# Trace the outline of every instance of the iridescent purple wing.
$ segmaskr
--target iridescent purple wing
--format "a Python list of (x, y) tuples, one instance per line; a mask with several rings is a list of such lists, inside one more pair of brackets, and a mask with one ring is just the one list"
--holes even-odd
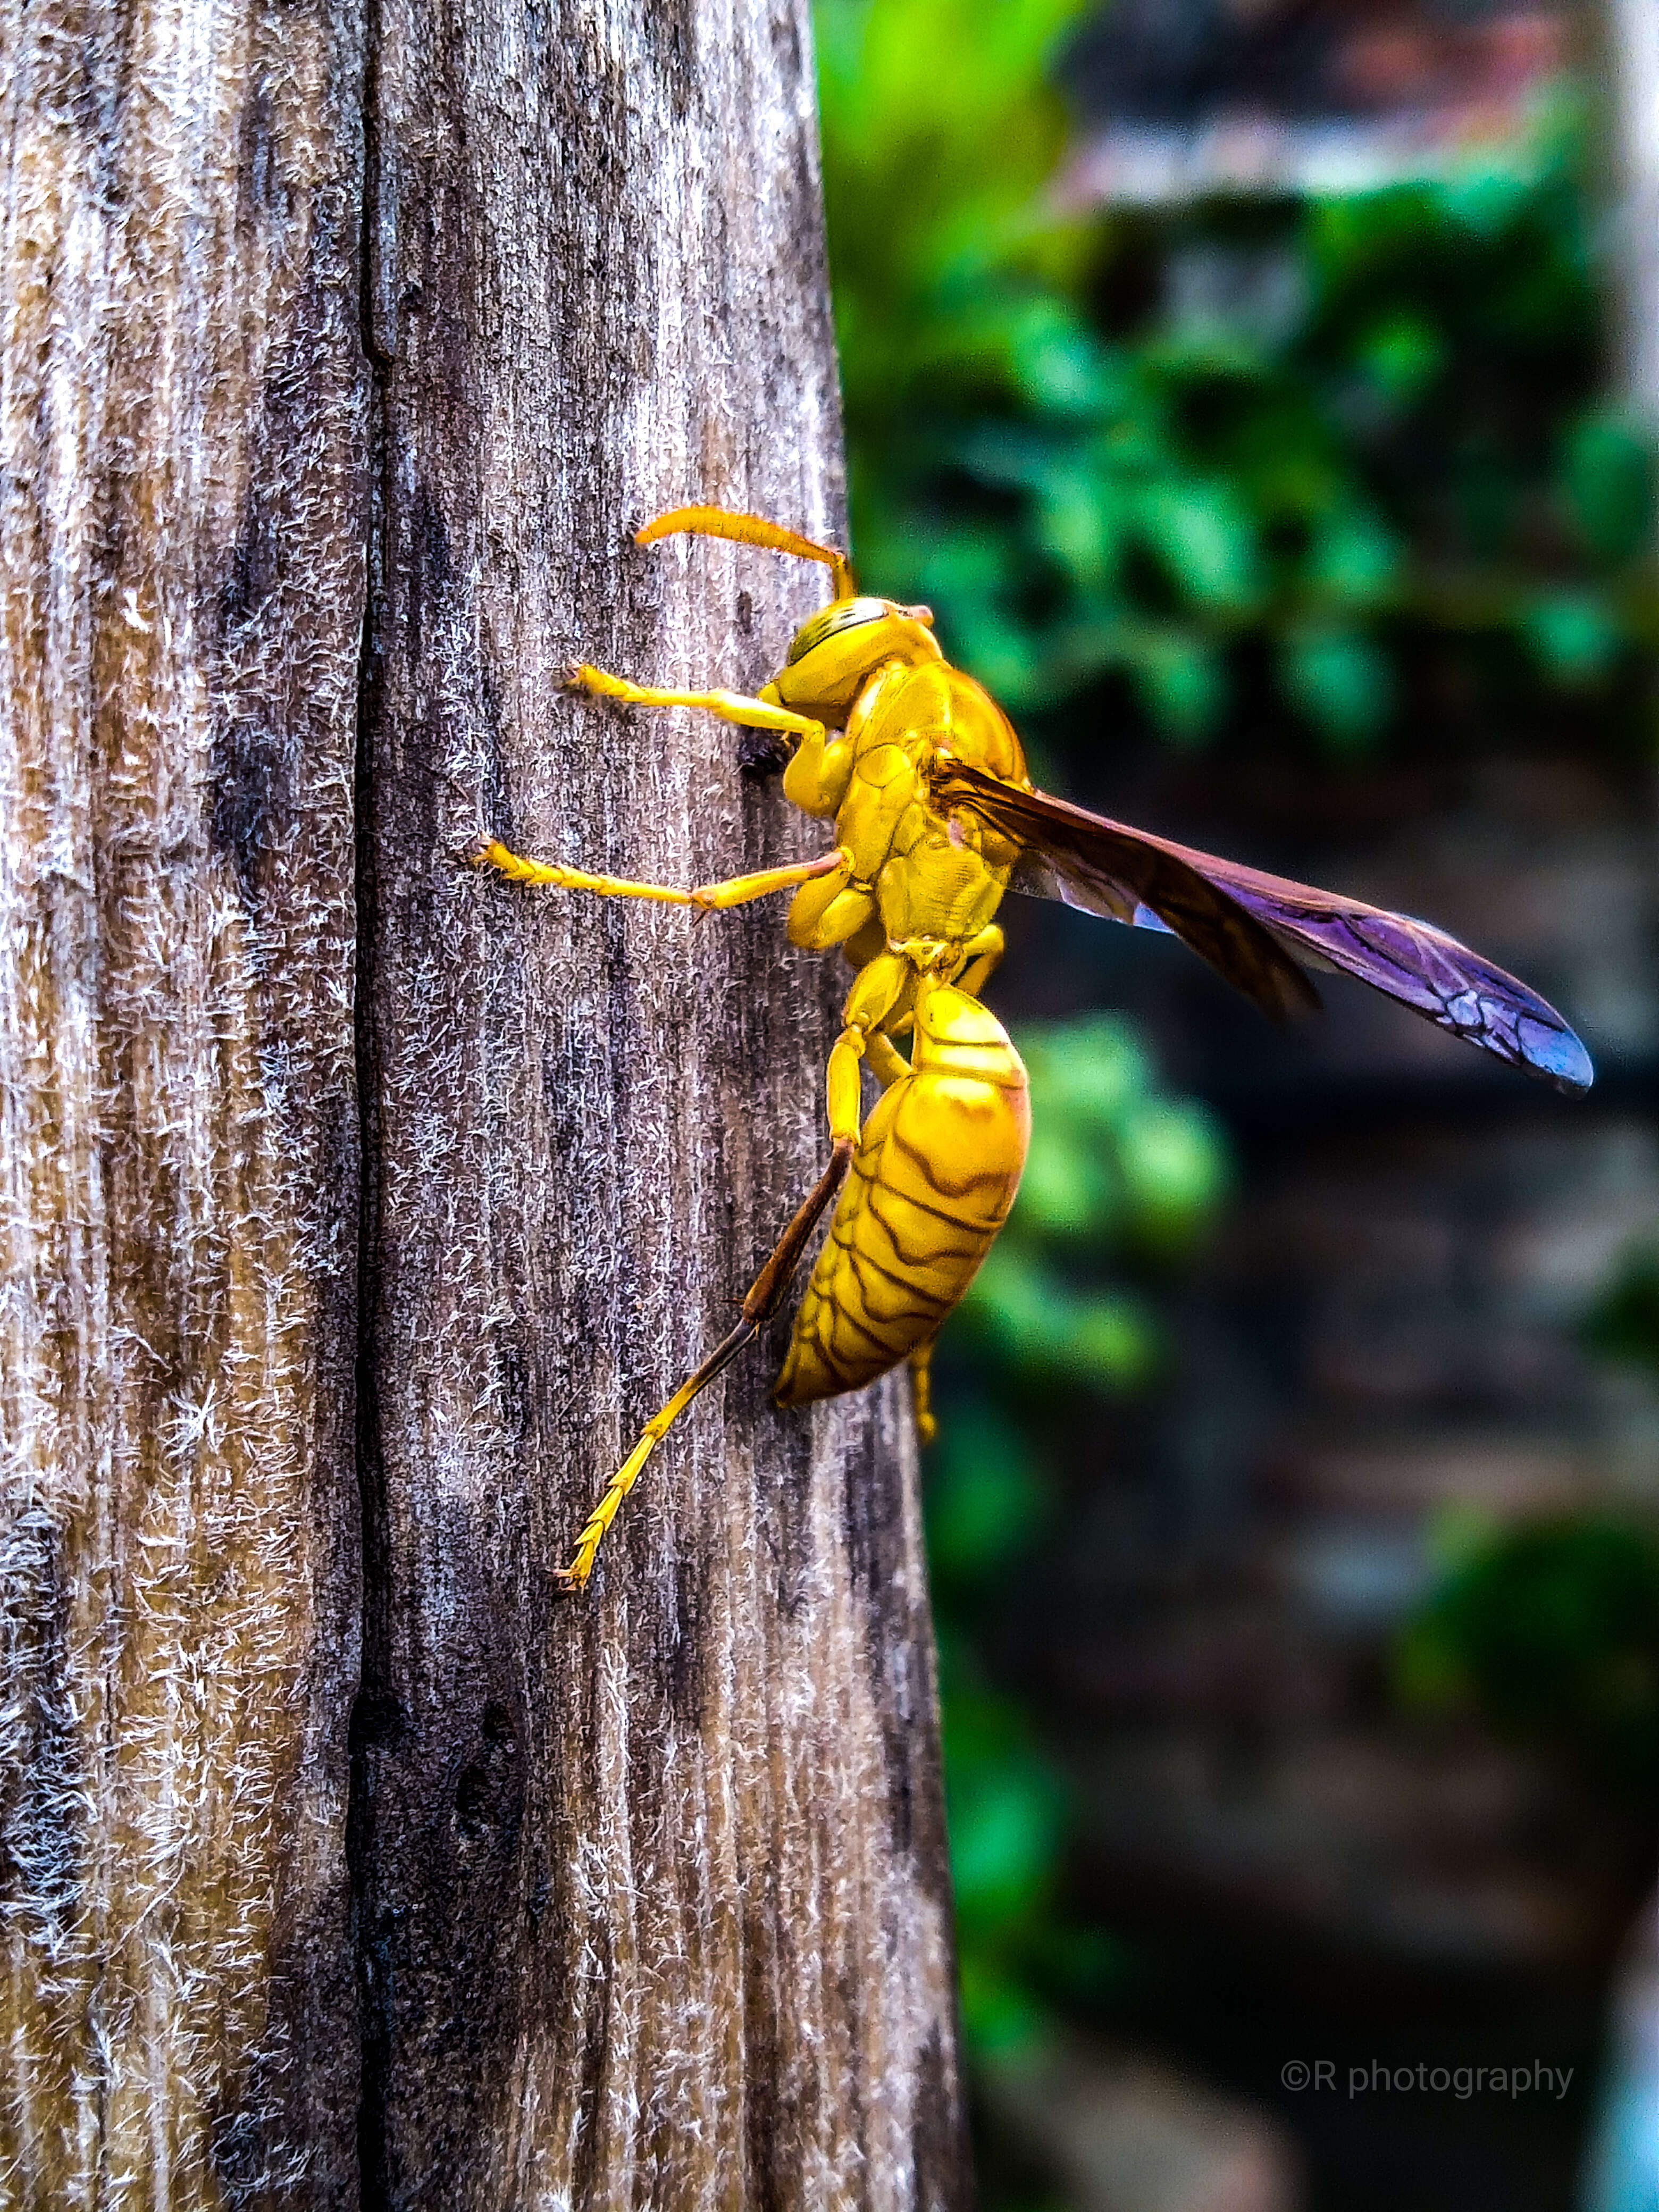
[(933, 797), (944, 811), (964, 806), (1022, 851), (1013, 884), (1135, 925), (1170, 929), (1268, 1012), (1281, 1015), (1316, 1006), (1318, 998), (1298, 961), (1346, 972), (1456, 1035), (1575, 1096), (1594, 1080), (1589, 1054), (1565, 1019), (1532, 989), (1444, 933), (1415, 920), (1216, 858), (1110, 821), (1050, 796), (1009, 785), (947, 755), (932, 776)]
[(1311, 982), (1269, 930), (1233, 894), (1211, 883), (1180, 849), (1055, 799), (1003, 782), (947, 755), (937, 758), (931, 774), (932, 797), (943, 811), (968, 807), (1022, 851), (1014, 886), (1129, 923), (1154, 916), (1268, 1013), (1277, 1018), (1316, 1010), (1320, 1000)]

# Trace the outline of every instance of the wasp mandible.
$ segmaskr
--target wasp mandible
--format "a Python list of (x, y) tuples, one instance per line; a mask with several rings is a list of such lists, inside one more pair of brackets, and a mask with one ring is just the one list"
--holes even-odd
[[(771, 549), (828, 566), (835, 596), (797, 632), (782, 670), (755, 695), (650, 688), (584, 664), (569, 672), (570, 686), (634, 705), (702, 708), (734, 724), (773, 733), (787, 752), (783, 793), (808, 815), (834, 821), (836, 844), (809, 860), (684, 890), (523, 859), (492, 841), (472, 857), (515, 881), (720, 911), (791, 888), (788, 939), (799, 947), (842, 950), (856, 971), (826, 1076), (831, 1161), (748, 1291), (738, 1324), (653, 1419), (598, 1502), (559, 1580), (573, 1590), (587, 1582), (601, 1540), (652, 1451), (680, 1414), (781, 1309), (816, 1224), (834, 1200), (836, 1213), (799, 1309), (775, 1397), (786, 1408), (860, 1388), (908, 1360), (923, 1441), (933, 1433), (927, 1369), (938, 1329), (966, 1291), (1012, 1205), (1028, 1147), (1030, 1117), (1026, 1073), (1009, 1036), (978, 997), (1005, 945), (995, 916), (1010, 888), (1051, 896), (1119, 921), (1172, 932), (1271, 1015), (1282, 1018), (1319, 1005), (1302, 963), (1344, 970), (1459, 1036), (1576, 1096), (1593, 1080), (1588, 1052), (1562, 1017), (1526, 986), (1430, 925), (1204, 854), (1097, 816), (1034, 789), (1014, 728), (982, 686), (947, 663), (926, 609), (859, 594), (846, 556), (760, 517), (695, 505), (663, 514), (638, 532), (638, 544), (690, 533)], [(861, 1113), (861, 1068), (868, 1066), (884, 1090), (867, 1117)]]

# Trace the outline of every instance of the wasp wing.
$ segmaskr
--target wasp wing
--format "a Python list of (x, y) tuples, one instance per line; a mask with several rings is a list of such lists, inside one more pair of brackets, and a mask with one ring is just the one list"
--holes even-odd
[[(1303, 1010), (1318, 1000), (1298, 961), (1344, 971), (1477, 1046), (1575, 1096), (1589, 1088), (1594, 1073), (1587, 1050), (1563, 1017), (1529, 988), (1446, 933), (1413, 919), (1208, 855), (1115, 823), (1044, 793), (1022, 789), (949, 757), (939, 762), (933, 789), (941, 808), (966, 807), (1023, 851), (1014, 884), (1131, 923), (1164, 927), (1176, 933), (1259, 1004), (1275, 1014)], [(1264, 940), (1275, 964), (1261, 956)]]
[(1316, 1010), (1319, 998), (1308, 976), (1259, 919), (1230, 891), (1212, 883), (1182, 849), (1057, 799), (1007, 783), (946, 755), (937, 761), (932, 776), (933, 796), (942, 811), (969, 807), (1023, 852), (1015, 885), (1122, 921), (1161, 926), (1178, 936), (1269, 1014), (1279, 1018)]

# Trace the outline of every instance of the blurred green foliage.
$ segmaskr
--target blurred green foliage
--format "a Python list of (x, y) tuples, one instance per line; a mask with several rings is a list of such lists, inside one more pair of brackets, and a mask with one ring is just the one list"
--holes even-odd
[(1659, 1808), (1659, 1540), (1647, 1528), (1615, 1520), (1563, 1516), (1505, 1531), (1486, 1543), (1455, 1571), (1418, 1615), (1403, 1640), (1399, 1678), (1408, 1702), (1421, 1711), (1475, 1711), (1520, 1740), (1563, 1746), (1583, 1759), (1595, 1780), (1639, 1808)]
[(1114, 1391), (1147, 1380), (1155, 1362), (1156, 1336), (1145, 1305), (1121, 1290), (1100, 1284), (1103, 1267), (1176, 1254), (1188, 1246), (1219, 1199), (1225, 1173), (1218, 1132), (1202, 1109), (1160, 1092), (1146, 1055), (1127, 1022), (1094, 1013), (1065, 1024), (1020, 1032), (1019, 1042), (1031, 1079), (1034, 1130), (1017, 1206), (964, 1303), (959, 1328), (974, 1331), (987, 1356), (1039, 1381), (1061, 1380)]
[(1200, 209), (1178, 216), (1058, 211), (1044, 198), (1066, 142), (1066, 116), (1049, 77), (1085, 9), (1073, 0), (817, 0), (830, 238), (849, 441), (854, 545), (872, 587), (934, 604), (951, 653), (1018, 712), (1089, 705), (1192, 744), (1256, 715), (1291, 720), (1339, 753), (1374, 745), (1409, 711), (1461, 727), (1534, 711), (1536, 698), (1613, 692), (1639, 639), (1654, 635), (1652, 458), (1646, 441), (1601, 398), (1602, 349), (1571, 111), (1541, 118), (1532, 142), (1453, 179), (1322, 200)]
[(1182, 1257), (1212, 1218), (1228, 1178), (1220, 1133), (1200, 1108), (1166, 1095), (1127, 1023), (1093, 1014), (1076, 1022), (1017, 1030), (1031, 1081), (1033, 1135), (1029, 1164), (1014, 1209), (947, 1340), (941, 1436), (927, 1471), (927, 1533), (940, 1633), (947, 1793), (965, 2033), (981, 2057), (1001, 2056), (1042, 2034), (1056, 1999), (1109, 1981), (1122, 1956), (1106, 1931), (1074, 1926), (1066, 1915), (1062, 1880), (1068, 1823), (1067, 1801), (1030, 1709), (1000, 1688), (986, 1640), (1002, 1596), (1053, 1526), (1054, 1501), (1041, 1447), (1043, 1401), (1083, 1407), (1137, 1388), (1156, 1371), (1161, 1348), (1152, 1303), (1123, 1286), (1126, 1270), (1155, 1284), (1158, 1269)]
[[(1604, 351), (1571, 110), (1542, 117), (1530, 143), (1449, 180), (1333, 198), (1205, 207), (1166, 216), (1060, 208), (1052, 193), (1070, 122), (1055, 86), (1084, 0), (815, 0), (830, 257), (846, 413), (853, 548), (866, 588), (934, 605), (945, 647), (1016, 713), (1025, 735), (1083, 765), (1107, 732), (1188, 747), (1291, 729), (1328, 756), (1353, 757), (1392, 740), (1470, 742), (1570, 708), (1577, 727), (1630, 726), (1638, 645), (1659, 635), (1649, 554), (1656, 497), (1649, 445), (1602, 396)], [(996, 1623), (1023, 1567), (1060, 1527), (1052, 1447), (1158, 1370), (1158, 1280), (1211, 1219), (1227, 1182), (1224, 1147), (1199, 1111), (1164, 1094), (1127, 1024), (1095, 1018), (1018, 1036), (1032, 1073), (1035, 1140), (1019, 1206), (941, 1349), (940, 1434), (927, 1480), (965, 2031), (980, 2062), (1030, 2045), (1073, 1998), (1091, 2006), (1130, 1969), (1109, 1934), (1073, 1924), (1063, 1881), (1070, 1812), (1036, 1712), (1001, 1678)], [(1621, 1772), (1638, 1759), (1652, 1675), (1647, 1570), (1623, 1532), (1547, 1532), (1463, 1564), (1423, 1625), (1412, 1662), (1424, 1695), (1480, 1698), (1502, 1676), (1519, 1727), (1588, 1731)]]
[(1625, 1254), (1611, 1280), (1586, 1317), (1583, 1334), (1589, 1346), (1608, 1358), (1643, 1369), (1659, 1382), (1659, 1247), (1638, 1243)]
[[(1407, 1632), (1400, 1653), (1400, 1682), (1408, 1702), (1425, 1711), (1475, 1711), (1518, 1738), (1563, 1747), (1580, 1759), (1595, 1781), (1623, 1802), (1650, 1814), (1659, 1809), (1659, 1531), (1641, 1520), (1601, 1516), (1558, 1516), (1498, 1533), (1476, 1535)], [(1628, 1252), (1584, 1321), (1583, 1339), (1592, 1350), (1659, 1379), (1659, 1249), (1641, 1244)]]

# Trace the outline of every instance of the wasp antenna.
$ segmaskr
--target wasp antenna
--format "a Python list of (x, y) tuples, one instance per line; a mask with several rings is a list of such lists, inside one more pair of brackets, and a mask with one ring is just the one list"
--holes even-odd
[(769, 548), (819, 562), (830, 568), (836, 601), (854, 597), (856, 588), (847, 556), (775, 522), (752, 514), (698, 505), (672, 510), (657, 517), (637, 532), (635, 542), (645, 545), (674, 534), (696, 534)]

